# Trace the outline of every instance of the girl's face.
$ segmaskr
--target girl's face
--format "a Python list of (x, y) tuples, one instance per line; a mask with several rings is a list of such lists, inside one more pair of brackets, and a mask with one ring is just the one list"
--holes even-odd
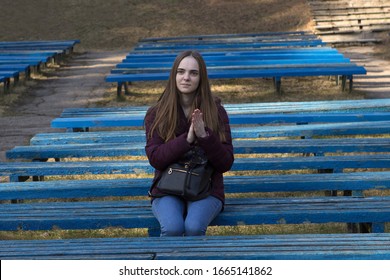
[(200, 81), (199, 67), (198, 63), (195, 58), (191, 56), (187, 56), (181, 61), (177, 69), (176, 76), (176, 85), (179, 91), (183, 94), (191, 94), (195, 92), (199, 85)]

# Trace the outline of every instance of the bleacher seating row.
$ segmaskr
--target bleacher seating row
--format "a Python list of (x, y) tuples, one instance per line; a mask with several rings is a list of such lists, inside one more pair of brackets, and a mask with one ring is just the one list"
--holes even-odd
[(350, 1), (340, 0), (324, 0), (320, 1), (316, 0), (310, 0), (309, 2), (311, 7), (316, 30), (316, 34), (324, 35), (331, 34), (343, 34), (380, 31), (390, 30), (390, 4), (388, 1), (376, 0), (371, 0), (367, 1), (363, 0), (354, 0)]
[[(358, 100), (353, 101), (312, 102), (270, 103), (249, 105), (244, 118), (240, 118), (240, 111), (245, 109), (245, 104), (226, 105), (226, 109), (231, 112), (232, 128), (236, 159), (231, 172), (226, 174), (225, 181), (227, 197), (225, 210), (213, 221), (212, 226), (260, 225), (267, 224), (345, 223), (349, 225), (342, 233), (328, 235), (314, 234), (258, 236), (222, 236), (161, 238), (155, 237), (81, 239), (61, 240), (1, 240), (0, 259), (81, 259), (85, 258), (116, 259), (238, 259), (388, 259), (390, 251), (385, 245), (390, 241), (385, 225), (390, 221), (389, 197), (385, 193), (390, 186), (390, 143), (389, 139), (390, 111), (389, 100)], [(151, 236), (158, 235), (158, 224), (151, 211), (147, 195), (153, 170), (144, 156), (145, 133), (139, 127), (140, 123), (125, 122), (121, 131), (111, 125), (107, 131), (104, 124), (98, 121), (100, 117), (120, 116), (125, 114), (139, 118), (146, 112), (144, 107), (131, 108), (70, 109), (63, 112), (67, 133), (61, 132), (36, 135), (29, 146), (17, 147), (6, 154), (12, 161), (0, 163), (0, 176), (9, 177), (9, 182), (0, 184), (0, 191), (3, 202), (0, 206), (0, 230), (49, 230), (53, 228), (70, 229), (97, 229), (109, 227), (147, 228)], [(86, 132), (70, 132), (78, 128), (82, 118), (96, 121), (82, 122)], [(92, 175), (92, 179), (64, 177), (70, 175)], [(325, 196), (324, 192), (343, 192), (345, 196)], [(93, 176), (109, 174), (113, 177), (99, 179)], [(135, 174), (137, 177), (114, 177), (123, 174)], [(369, 234), (353, 234), (347, 232), (369, 232)], [(106, 156), (115, 158), (97, 160)], [(181, 243), (180, 248), (171, 244)], [(216, 243), (220, 249), (215, 253)], [(25, 203), (8, 203), (20, 201)]]
[(30, 78), (31, 73), (39, 71), (41, 67), (46, 65), (50, 62), (55, 63), (65, 55), (72, 53), (75, 45), (79, 43), (79, 40), (71, 40), (67, 41), (30, 41), (0, 42), (0, 83), (3, 83), (4, 88), (4, 92), (9, 92), (12, 80), (15, 84), (19, 81), (20, 74), (23, 74), (26, 79)]
[(214, 79), (249, 78), (273, 78), (276, 92), (281, 93), (281, 79), (288, 77), (321, 76), (333, 76), (342, 77), (342, 90), (346, 89), (346, 81), (349, 80), (349, 90), (352, 90), (354, 75), (362, 75), (366, 74), (365, 68), (354, 64), (335, 49), (327, 47), (322, 40), (307, 32), (280, 32), (278, 33), (239, 34), (224, 34), (156, 38), (146, 38), (140, 41), (121, 63), (116, 66), (106, 78), (107, 82), (117, 83), (117, 95), (129, 94), (128, 84), (132, 82), (164, 80), (168, 78), (170, 68), (175, 57), (180, 52), (186, 50), (197, 50), (204, 56), (208, 69), (209, 78)]

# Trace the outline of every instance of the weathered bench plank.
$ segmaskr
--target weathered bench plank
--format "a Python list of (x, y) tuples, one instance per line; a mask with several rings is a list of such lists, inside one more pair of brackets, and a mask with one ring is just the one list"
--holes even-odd
[[(318, 113), (296, 114), (231, 114), (229, 117), (230, 124), (234, 125), (243, 124), (269, 124), (298, 123), (339, 122), (353, 122), (376, 121), (386, 121), (390, 120), (390, 113), (386, 112), (377, 112), (373, 113), (365, 112), (363, 113)], [(51, 127), (56, 128), (67, 128), (108, 127), (118, 127), (143, 126), (144, 118), (144, 114), (133, 114), (126, 116), (113, 116), (91, 117), (58, 118), (56, 118), (51, 123)]]
[[(225, 210), (210, 225), (246, 225), (273, 224), (327, 223), (331, 222), (344, 223), (381, 223), (390, 222), (390, 197), (367, 197), (363, 198), (353, 197), (329, 197), (325, 198), (253, 198), (227, 199)], [(25, 204), (2, 204), (0, 208), (1, 217), (0, 230), (49, 230), (56, 226), (62, 229), (95, 229), (107, 227), (144, 228), (158, 228), (158, 223), (152, 212), (149, 200), (130, 200), (123, 201), (66, 202)]]
[[(371, 99), (367, 100), (355, 100), (321, 101), (297, 102), (280, 102), (258, 103), (223, 104), (223, 105), (229, 115), (232, 114), (238, 114), (243, 112), (248, 113), (266, 114), (283, 113), (302, 113), (302, 114), (310, 112), (335, 112), (339, 113), (344, 112), (371, 112), (390, 111), (390, 99)], [(149, 106), (129, 106), (125, 107), (105, 107), (75, 108), (65, 108), (61, 114), (61, 117), (94, 116), (116, 114), (146, 113)]]
[[(335, 123), (323, 124), (290, 125), (270, 126), (240, 127), (232, 127), (232, 137), (237, 138), (279, 137), (304, 137), (308, 138), (316, 136), (323, 136), (336, 135), (341, 136), (362, 134), (365, 135), (388, 134), (390, 127), (390, 121), (380, 121), (376, 122)], [(102, 131), (83, 133), (41, 133), (34, 136), (30, 141), (30, 145), (49, 145), (72, 144), (110, 143), (126, 143), (145, 142), (145, 130), (119, 130), (117, 131)]]
[[(207, 65), (214, 63), (221, 62), (237, 62), (255, 61), (264, 62), (276, 60), (277, 61), (307, 59), (311, 59), (315, 60), (328, 59), (336, 61), (342, 61), (346, 58), (340, 53), (328, 50), (320, 52), (318, 51), (302, 51), (299, 52), (295, 51), (274, 51), (242, 52), (231, 52), (224, 54), (220, 54), (216, 53), (212, 55), (210, 53), (204, 55), (204, 59)], [(162, 63), (166, 64), (170, 63), (172, 65), (176, 57), (176, 53), (171, 54), (142, 54), (129, 55), (121, 62), (128, 64)], [(274, 61), (273, 64), (277, 64)], [(116, 66), (121, 65), (121, 63)]]
[[(146, 160), (128, 161), (98, 161), (64, 162), (0, 162), (0, 176), (33, 176), (66, 175), (89, 174), (137, 174), (152, 173), (154, 170)], [(333, 169), (342, 170), (346, 168), (388, 168), (390, 165), (390, 157), (386, 154), (376, 154), (373, 155), (335, 156), (313, 157), (292, 157), (270, 158), (240, 158), (236, 159), (231, 170), (236, 171), (261, 170), (268, 170), (311, 169)]]
[[(258, 140), (241, 140), (233, 141), (234, 153), (239, 154), (280, 153), (313, 153), (320, 154), (334, 152), (340, 153), (361, 152), (390, 152), (390, 138), (341, 138), (339, 139), (311, 139), (289, 140), (260, 141)], [(55, 158), (78, 157), (107, 157), (130, 156), (145, 156), (145, 142), (126, 144), (113, 143), (107, 144), (84, 144), (74, 145), (76, 144), (61, 145), (21, 146), (17, 146), (6, 152), (7, 159), (36, 159)]]
[[(289, 57), (301, 56), (306, 57), (308, 56), (315, 57), (319, 55), (334, 56), (342, 57), (342, 55), (337, 49), (329, 47), (312, 48), (312, 47), (298, 47), (296, 48), (265, 48), (257, 50), (229, 51), (212, 51), (202, 52), (202, 55), (205, 60), (213, 59), (215, 60), (219, 59), (223, 60), (227, 58), (232, 59), (238, 59), (242, 57), (247, 59), (259, 57), (257, 56), (263, 57), (268, 54), (272, 57), (276, 56), (280, 58)], [(178, 54), (178, 52), (172, 51), (173, 52), (151, 53), (141, 53), (131, 52), (126, 55), (124, 61), (135, 61), (133, 62), (146, 61), (152, 62), (154, 61), (158, 62), (167, 61), (173, 61)]]
[[(263, 259), (267, 260), (274, 259), (284, 260), (289, 259), (323, 259), (390, 259), (390, 238), (388, 234), (372, 234), (368, 236), (363, 234), (328, 234), (318, 235), (308, 234), (306, 235), (265, 235), (243, 236), (215, 236), (178, 238), (173, 237), (161, 238), (146, 237), (130, 238), (98, 238), (63, 240), (32, 240), (0, 241), (0, 259), (7, 259), (129, 259), (241, 259)], [(225, 250), (224, 255), (219, 251), (222, 246)]]
[[(319, 67), (323, 67), (327, 65), (335, 66), (349, 66), (351, 61), (347, 58), (325, 58), (321, 59), (300, 59), (268, 60), (226, 61), (221, 61), (211, 62), (207, 64), (208, 71), (221, 70), (237, 70), (278, 68), (295, 68), (303, 66), (307, 66), (307, 68)], [(149, 73), (165, 71), (169, 71), (172, 67), (172, 63), (148, 63), (150, 62), (142, 63), (132, 63), (124, 62), (116, 65), (116, 69), (111, 70), (112, 74), (119, 73)]]
[[(224, 71), (220, 70), (213, 70), (208, 73), (210, 79), (220, 79), (243, 78), (260, 78), (287, 77), (310, 76), (324, 76), (347, 75), (345, 76), (354, 75), (363, 75), (367, 73), (364, 67), (351, 64), (343, 66), (325, 67), (308, 68), (304, 66), (300, 66), (295, 68), (274, 68), (251, 70), (228, 70)], [(160, 73), (151, 73), (143, 74), (145, 73), (131, 74), (110, 74), (106, 76), (106, 82), (124, 82), (147, 81), (167, 80), (170, 72), (162, 72)]]
[[(371, 189), (374, 190), (385, 190), (390, 188), (390, 171), (383, 171), (381, 172), (357, 172), (349, 173), (307, 174), (279, 175), (249, 176), (225, 176), (224, 181), (226, 193), (279, 192), (290, 192), (301, 191), (305, 192), (316, 191), (353, 191), (357, 192)], [(0, 184), (0, 196), (2, 200), (25, 199), (75, 198), (93, 198), (109, 196), (146, 196), (151, 184), (152, 178), (113, 179), (87, 180), (56, 180), (42, 181), (10, 182)]]

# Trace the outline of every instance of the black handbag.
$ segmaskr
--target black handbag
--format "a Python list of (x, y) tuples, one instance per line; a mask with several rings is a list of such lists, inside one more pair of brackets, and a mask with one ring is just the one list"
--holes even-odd
[(203, 150), (197, 147), (187, 152), (183, 159), (176, 163), (169, 165), (168, 168), (163, 171), (160, 178), (155, 185), (160, 192), (167, 194), (180, 196), (187, 200), (194, 201), (202, 199), (206, 197), (210, 194), (212, 189), (211, 178), (214, 171), (213, 167), (210, 164), (205, 156)]

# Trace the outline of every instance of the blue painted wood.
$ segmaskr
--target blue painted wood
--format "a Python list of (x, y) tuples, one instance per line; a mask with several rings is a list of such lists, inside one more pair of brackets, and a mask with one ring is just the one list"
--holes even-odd
[[(305, 66), (307, 69), (314, 68), (331, 66), (332, 67), (350, 67), (351, 65), (347, 60), (333, 63), (333, 61), (325, 60), (320, 64), (313, 60), (302, 63), (297, 60), (295, 65), (293, 61), (281, 61), (274, 64), (275, 61), (266, 61), (265, 63), (259, 62), (248, 63), (244, 62), (232, 63), (228, 62), (224, 63), (211, 63), (211, 66), (207, 68), (209, 72), (216, 71), (239, 71), (254, 70), (277, 69), (277, 68), (284, 69), (293, 69)], [(150, 73), (160, 73), (166, 71), (170, 71), (171, 66), (161, 66), (156, 65), (144, 67), (138, 68), (140, 67), (120, 68), (124, 65), (120, 65), (118, 68), (110, 70), (112, 74), (127, 74)], [(218, 65), (223, 64), (225, 65)]]
[[(277, 113), (296, 113), (319, 112), (369, 112), (390, 111), (390, 99), (370, 99), (368, 100), (354, 100), (320, 101), (298, 102), (279, 102), (257, 103), (224, 104), (224, 107), (229, 114), (238, 114), (243, 112), (250, 113), (264, 114)], [(106, 107), (84, 108), (65, 108), (61, 114), (61, 117), (94, 116), (105, 115), (114, 115), (138, 113), (145, 113), (150, 106), (130, 106), (126, 107)]]
[(15, 70), (13, 71), (25, 72), (29, 70), (30, 64), (21, 64), (17, 63), (19, 64), (0, 64), (0, 71), (10, 71)]
[(24, 59), (22, 60), (0, 60), (0, 66), (4, 67), (9, 66), (13, 67), (12, 66), (16, 67), (21, 66), (28, 66), (26, 67), (33, 66), (37, 66), (41, 64), (41, 62), (40, 60), (30, 59)]
[(299, 40), (291, 40), (287, 42), (266, 42), (258, 43), (254, 42), (246, 43), (232, 43), (212, 44), (190, 45), (158, 45), (158, 44), (147, 46), (139, 46), (134, 47), (133, 52), (145, 52), (171, 50), (186, 50), (190, 49), (201, 50), (223, 50), (232, 49), (236, 50), (245, 49), (257, 49), (267, 47), (285, 47), (289, 46), (294, 47), (309, 47), (307, 46), (313, 47), (324, 46), (327, 44), (318, 39), (316, 40), (309, 40), (305, 41)]
[[(239, 54), (234, 54), (228, 53), (225, 55), (206, 55), (207, 53), (204, 55), (204, 59), (207, 65), (218, 62), (225, 62), (232, 61), (230, 62), (245, 61), (253, 61), (282, 60), (313, 59), (332, 59), (337, 61), (337, 59), (341, 60), (346, 58), (342, 54), (334, 52), (326, 51), (328, 52), (313, 52), (315, 51), (298, 52), (284, 51), (286, 52), (267, 51), (269, 52), (264, 51), (262, 52), (251, 52)], [(172, 55), (161, 55), (156, 54), (152, 55), (128, 55), (121, 63), (158, 63), (173, 64), (176, 54)]]
[[(334, 153), (369, 152), (390, 152), (390, 138), (341, 138), (337, 139), (311, 139), (262, 141), (256, 140), (233, 140), (234, 154), (240, 154), (283, 153), (316, 153), (320, 154), (333, 152)], [(55, 158), (78, 157), (107, 157), (130, 156), (145, 156), (145, 142), (126, 144), (115, 143), (105, 144), (82, 144), (27, 146), (17, 146), (6, 152), (7, 159), (36, 159)]]
[[(229, 57), (233, 58), (240, 57), (248, 58), (266, 54), (271, 55), (280, 55), (281, 58), (285, 55), (290, 55), (292, 56), (297, 55), (316, 56), (320, 55), (333, 56), (342, 56), (337, 49), (329, 47), (314, 48), (310, 47), (298, 47), (296, 48), (263, 48), (258, 50), (240, 51), (202, 51), (201, 53), (204, 59), (215, 59), (223, 57)], [(150, 53), (145, 53), (129, 52), (126, 56), (125, 60), (130, 58), (132, 62), (138, 60), (145, 61), (149, 59), (149, 61), (157, 61), (164, 60), (173, 59), (180, 53), (173, 51), (171, 52), (164, 52), (160, 53), (156, 52)]]
[(18, 51), (25, 50), (31, 51), (34, 50), (43, 50), (58, 51), (58, 49), (62, 49), (63, 52), (71, 51), (74, 47), (75, 45), (80, 43), (80, 40), (68, 40), (66, 41), (18, 41), (0, 42), (0, 50), (20, 50)]
[[(0, 162), (0, 176), (38, 176), (61, 175), (96, 174), (140, 174), (151, 173), (155, 171), (146, 160), (127, 160), (123, 161), (96, 161), (68, 162)], [(377, 154), (373, 155), (339, 156), (311, 157), (294, 157), (272, 158), (240, 158), (236, 159), (232, 167), (231, 171), (267, 170), (318, 169), (333, 169), (342, 170), (346, 168), (388, 168), (390, 165), (390, 157), (386, 154)]]
[[(326, 67), (308, 68), (304, 67), (290, 68), (283, 69), (283, 68), (255, 69), (257, 70), (220, 70), (210, 71), (208, 75), (210, 79), (219, 79), (242, 78), (259, 78), (288, 77), (311, 76), (325, 76), (344, 75), (348, 76), (355, 75), (362, 75), (366, 74), (365, 68), (361, 66), (352, 65), (348, 66)], [(148, 81), (167, 80), (169, 76), (169, 72), (163, 72), (159, 73), (155, 73), (121, 74), (110, 74), (106, 76), (106, 81), (118, 83), (140, 81)]]
[[(224, 176), (225, 193), (244, 193), (267, 192), (297, 192), (326, 191), (342, 191), (346, 190), (355, 191), (362, 191), (371, 189), (376, 190), (385, 190), (390, 188), (390, 171), (383, 171), (381, 172), (355, 172), (349, 173), (307, 174), (277, 175), (251, 176)], [(149, 178), (113, 179), (87, 180), (55, 180), (43, 181), (9, 182), (0, 184), (0, 196), (2, 200), (23, 199), (78, 198), (92, 198), (112, 196), (146, 196), (153, 179)]]
[[(279, 137), (304, 137), (309, 138), (317, 136), (341, 135), (355, 135), (360, 134), (365, 135), (386, 134), (390, 129), (390, 121), (380, 121), (376, 122), (337, 123), (320, 124), (294, 125), (263, 126), (245, 127), (232, 127), (232, 137), (237, 138)], [(50, 145), (73, 144), (108, 143), (136, 143), (145, 141), (145, 134), (144, 130), (120, 130), (116, 131), (102, 131), (83, 133), (44, 133), (36, 134), (30, 141), (30, 145)]]
[[(332, 198), (249, 198), (227, 199), (225, 209), (210, 225), (256, 225), (260, 223), (265, 224), (288, 224), (337, 222), (344, 223), (382, 223), (390, 221), (390, 197), (367, 197), (363, 198), (353, 197), (336, 197)], [(111, 201), (77, 202), (71, 203), (65, 202), (25, 204), (0, 204), (0, 230), (46, 230), (51, 229), (55, 226), (64, 229), (95, 229), (113, 226), (121, 226), (127, 228), (158, 228), (158, 222), (152, 213), (149, 200), (133, 200), (129, 201)]]
[(30, 61), (44, 63), (48, 62), (49, 57), (47, 56), (33, 56), (35, 57), (27, 56), (16, 56), (2, 55), (0, 52), (0, 60), (13, 61), (22, 61), (20, 62), (26, 61)]
[(18, 78), (19, 76), (19, 72), (17, 71), (4, 71), (0, 70), (0, 75), (6, 78)]
[[(223, 69), (254, 69), (285, 67), (299, 67), (303, 65), (307, 65), (307, 67), (322, 67), (327, 65), (325, 64), (332, 64), (332, 66), (339, 66), (348, 65), (350, 61), (348, 58), (338, 58), (334, 59), (330, 58), (328, 59), (305, 59), (263, 60), (251, 60), (219, 61), (211, 62), (207, 63), (207, 68), (209, 71)], [(164, 71), (168, 70), (169, 71), (172, 67), (172, 63), (151, 63), (147, 62), (141, 63), (132, 63), (127, 62), (125, 63), (120, 63), (116, 65), (117, 69), (111, 70), (111, 73), (115, 73), (129, 71), (147, 72), (152, 70), (157, 71), (157, 70)]]
[[(164, 238), (154, 237), (120, 238), (102, 238), (59, 240), (0, 240), (0, 258), (5, 260), (16, 259), (114, 259), (167, 259), (171, 260), (184, 259), (240, 259), (261, 259), (268, 260), (273, 259), (277, 260), (296, 259), (306, 260), (311, 259), (365, 259), (390, 259), (390, 253), (390, 235), (386, 234), (327, 234), (319, 235), (311, 234), (299, 235), (295, 234), (289, 235), (262, 235), (240, 236), (213, 236), (191, 237), (168, 237)], [(222, 247), (226, 249), (225, 253), (220, 252)]]
[(47, 46), (73, 46), (76, 44), (80, 43), (80, 40), (46, 40), (34, 41), (30, 40), (32, 41), (0, 41), (0, 46), (42, 46), (40, 45)]
[[(390, 120), (390, 113), (386, 112), (381, 112), (377, 113), (318, 113), (296, 114), (233, 114), (228, 117), (231, 125), (246, 124), (271, 124), (294, 123), (339, 122), (352, 122), (375, 121), (386, 121)], [(51, 127), (56, 128), (75, 128), (98, 127), (118, 127), (143, 126), (144, 122), (144, 114), (132, 114), (127, 116), (112, 116), (90, 117), (58, 118), (52, 120)]]

